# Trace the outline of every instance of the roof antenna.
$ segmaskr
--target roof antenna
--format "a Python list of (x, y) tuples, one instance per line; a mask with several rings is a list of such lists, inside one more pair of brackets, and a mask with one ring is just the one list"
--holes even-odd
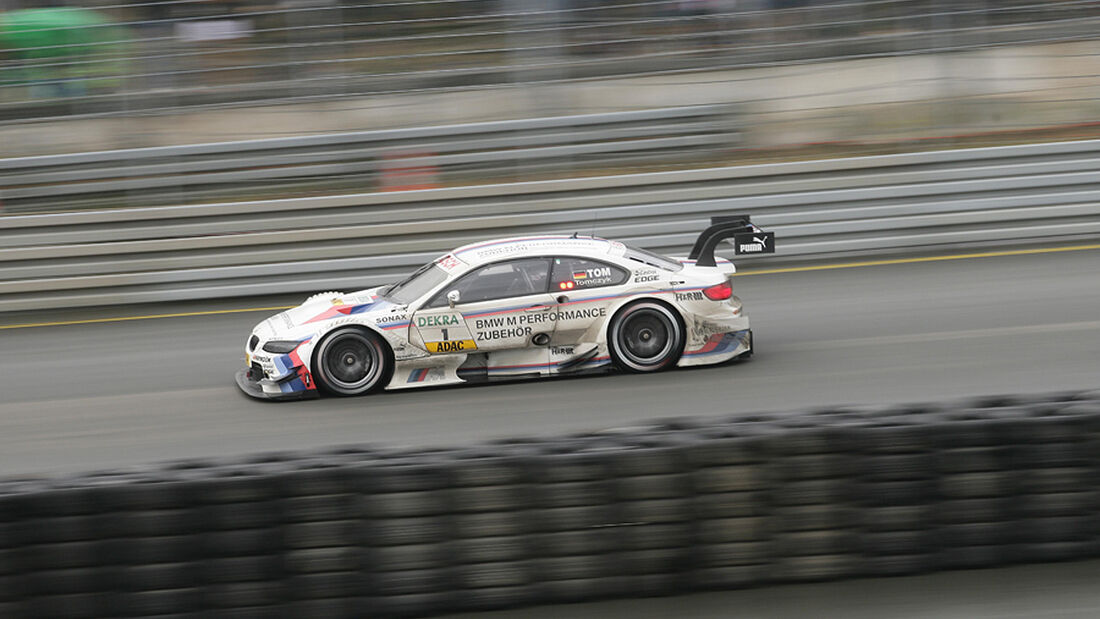
[(575, 231), (570, 238), (575, 239), (577, 239), (579, 234), (579, 232)]
[(593, 240), (595, 237), (595, 231), (596, 225), (598, 218), (598, 211), (594, 209), (593, 218), (592, 230), (590, 236)]

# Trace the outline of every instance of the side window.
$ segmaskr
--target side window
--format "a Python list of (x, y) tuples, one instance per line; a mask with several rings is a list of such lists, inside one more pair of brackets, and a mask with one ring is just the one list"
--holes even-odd
[(546, 292), (550, 267), (548, 257), (507, 261), (486, 265), (463, 276), (449, 286), (445, 286), (426, 307), (441, 307), (448, 304), (446, 296), (452, 289), (460, 292), (460, 303), (469, 303), (542, 293)]
[(624, 283), (628, 277), (627, 271), (616, 266), (593, 260), (575, 257), (558, 257), (553, 260), (550, 285), (551, 292), (555, 292), (618, 285)]

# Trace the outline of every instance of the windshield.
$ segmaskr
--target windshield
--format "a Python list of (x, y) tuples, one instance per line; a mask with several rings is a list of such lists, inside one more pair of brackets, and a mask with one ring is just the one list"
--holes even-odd
[(658, 268), (668, 271), (676, 272), (681, 270), (683, 266), (680, 262), (660, 254), (647, 250), (631, 246), (626, 246), (626, 250), (624, 256), (628, 259), (643, 263)]
[(440, 284), (448, 279), (449, 275), (434, 262), (426, 264), (404, 280), (388, 287), (381, 292), (381, 296), (386, 299), (399, 304), (406, 305), (420, 298)]

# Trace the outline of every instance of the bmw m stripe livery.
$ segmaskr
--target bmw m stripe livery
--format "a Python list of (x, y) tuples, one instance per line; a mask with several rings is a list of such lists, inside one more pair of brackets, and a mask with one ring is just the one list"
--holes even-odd
[(653, 372), (680, 366), (715, 364), (752, 354), (752, 336), (747, 319), (729, 281), (735, 266), (713, 254), (719, 240), (733, 239), (735, 253), (773, 253), (775, 236), (756, 227), (743, 217), (715, 218), (686, 259), (674, 259), (598, 237), (544, 235), (487, 241), (461, 247), (427, 264), (401, 282), (351, 293), (330, 292), (314, 295), (299, 306), (266, 319), (255, 327), (245, 343), (246, 365), (235, 376), (244, 393), (263, 399), (295, 399), (323, 394), (349, 396), (368, 392), (526, 376), (543, 376), (617, 369), (630, 372)]

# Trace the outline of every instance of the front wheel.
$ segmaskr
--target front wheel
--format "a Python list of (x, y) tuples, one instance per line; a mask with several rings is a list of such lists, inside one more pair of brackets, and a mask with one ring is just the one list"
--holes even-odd
[(388, 347), (376, 333), (356, 328), (340, 329), (325, 337), (315, 352), (314, 374), (318, 386), (328, 393), (341, 396), (351, 396), (363, 394), (383, 387), (392, 375), (394, 362)]
[(684, 330), (673, 310), (663, 304), (652, 301), (640, 301), (627, 306), (614, 317), (609, 327), (609, 352), (616, 365), (627, 371), (640, 373), (660, 371), (674, 366), (683, 352), (685, 341)]

